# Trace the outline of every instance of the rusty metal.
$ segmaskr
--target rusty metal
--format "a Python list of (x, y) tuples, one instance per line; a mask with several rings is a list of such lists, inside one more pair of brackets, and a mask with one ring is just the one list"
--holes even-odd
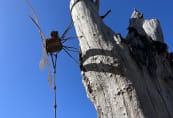
[(61, 51), (63, 46), (62, 45), (61, 41), (58, 35), (58, 32), (56, 31), (52, 31), (50, 35), (52, 36), (46, 40), (46, 49), (48, 53), (51, 53)]

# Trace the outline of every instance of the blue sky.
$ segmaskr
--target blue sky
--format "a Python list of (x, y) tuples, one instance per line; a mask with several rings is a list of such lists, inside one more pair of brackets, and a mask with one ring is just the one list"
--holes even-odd
[[(41, 47), (42, 45), (37, 29), (28, 17), (31, 13), (24, 0), (0, 0), (0, 55), (1, 53), (0, 62), (0, 118), (53, 118), (53, 91), (49, 89), (47, 78), (47, 70), (41, 71), (39, 69), (39, 63), (42, 53)], [(57, 101), (58, 107), (57, 112), (58, 118), (96, 118), (97, 116), (94, 107), (87, 97), (83, 86), (79, 68), (76, 63), (75, 63), (62, 51), (59, 55), (57, 63)], [(112, 9), (111, 14), (104, 19), (105, 23), (109, 26), (116, 32), (120, 32), (124, 37), (127, 32), (128, 20), (134, 8), (135, 8), (144, 13), (144, 18), (158, 18), (162, 26), (165, 40), (169, 47), (169, 50), (173, 51), (173, 42), (172, 38), (173, 30), (173, 16), (171, 13), (173, 10), (173, 2), (169, 0), (142, 0), (101, 0), (100, 14), (104, 14), (108, 9)], [(62, 33), (70, 21), (69, 8), (69, 0), (30, 0), (38, 15), (42, 29), (48, 38), (51, 30), (58, 30), (62, 35)], [(72, 40), (66, 45), (77, 47), (79, 45), (77, 40)], [(73, 28), (69, 33), (68, 36), (75, 36), (75, 32)], [(74, 58), (78, 58), (78, 54), (73, 54)]]

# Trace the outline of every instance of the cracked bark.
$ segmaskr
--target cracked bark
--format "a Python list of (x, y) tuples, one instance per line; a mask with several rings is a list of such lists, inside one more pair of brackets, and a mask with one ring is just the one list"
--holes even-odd
[(126, 39), (122, 39), (121, 35), (114, 32), (109, 27), (105, 25), (100, 17), (96, 8), (93, 3), (89, 0), (71, 0), (71, 13), (77, 35), (79, 39), (81, 51), (80, 52), (80, 61), (81, 73), (83, 78), (83, 82), (88, 96), (96, 108), (97, 112), (99, 118), (173, 118), (173, 93), (172, 95), (173, 87), (173, 69), (170, 63), (172, 63), (172, 60), (170, 60), (165, 48), (161, 48), (162, 52), (158, 51), (158, 47), (163, 46), (164, 42), (162, 31), (158, 20), (156, 19), (145, 20), (142, 14), (135, 9), (130, 19), (129, 30)]

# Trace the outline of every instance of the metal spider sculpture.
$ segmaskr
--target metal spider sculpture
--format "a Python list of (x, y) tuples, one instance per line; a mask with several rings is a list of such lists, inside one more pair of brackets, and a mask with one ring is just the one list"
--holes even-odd
[(42, 45), (43, 52), (43, 56), (40, 62), (40, 69), (43, 69), (47, 64), (48, 70), (48, 79), (50, 87), (52, 87), (52, 80), (51, 67), (49, 61), (49, 56), (51, 57), (52, 65), (53, 65), (54, 81), (54, 88), (53, 86), (54, 92), (54, 102), (55, 118), (56, 118), (56, 110), (57, 106), (56, 101), (56, 65), (57, 55), (58, 55), (60, 51), (64, 50), (70, 58), (71, 58), (77, 63), (79, 62), (69, 53), (72, 52), (78, 52), (78, 49), (73, 47), (67, 46), (64, 45), (65, 42), (71, 39), (78, 38), (76, 37), (66, 37), (66, 35), (71, 28), (72, 28), (73, 24), (72, 20), (71, 22), (67, 27), (61, 37), (59, 36), (58, 31), (52, 31), (50, 34), (50, 38), (45, 38), (44, 34), (41, 29), (37, 15), (34, 9), (30, 3), (26, 0), (26, 1), (32, 12), (33, 17), (30, 16), (30, 18), (36, 26), (38, 29), (42, 42), (43, 46)]
[[(30, 3), (26, 0), (26, 1), (30, 8), (32, 12), (33, 17), (29, 16), (32, 21), (36, 26), (38, 29), (40, 36), (42, 40), (43, 48), (43, 56), (41, 61), (40, 62), (40, 69), (43, 69), (47, 63), (48, 67), (48, 73), (49, 83), (51, 83), (50, 70), (50, 65), (48, 59), (49, 54), (51, 57), (51, 58), (55, 57), (54, 61), (56, 60), (57, 56), (57, 55), (60, 51), (64, 50), (67, 55), (71, 58), (77, 63), (79, 62), (69, 53), (72, 52), (78, 52), (78, 49), (73, 47), (64, 45), (65, 42), (71, 39), (78, 38), (76, 37), (66, 37), (66, 35), (71, 28), (72, 28), (73, 24), (72, 20), (69, 25), (67, 27), (63, 33), (61, 37), (59, 36), (58, 31), (52, 31), (50, 34), (50, 38), (45, 38), (45, 36), (43, 32), (40, 27), (38, 17), (34, 9)], [(54, 66), (56, 66), (54, 62), (53, 65)]]

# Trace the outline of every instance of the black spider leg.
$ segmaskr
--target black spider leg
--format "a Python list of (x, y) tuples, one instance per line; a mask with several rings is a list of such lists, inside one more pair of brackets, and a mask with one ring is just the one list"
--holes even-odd
[(72, 36), (65, 38), (61, 40), (61, 43), (65, 43), (66, 41), (78, 38), (77, 36)]
[[(30, 18), (36, 26), (38, 28), (40, 36), (41, 36), (42, 42), (44, 41), (44, 37), (45, 37), (41, 29), (41, 28), (34, 18), (33, 18), (30, 16), (29, 15)], [(46, 46), (43, 42), (44, 49)]]
[(64, 46), (63, 49), (72, 60), (78, 64), (78, 62), (68, 51)]
[(69, 51), (74, 52), (79, 52), (78, 48), (71, 47), (69, 46), (65, 46), (63, 45), (64, 48)]
[(29, 16), (30, 18), (39, 30), (41, 31), (41, 29), (38, 23), (33, 17)]
[[(68, 40), (73, 38), (71, 37), (65, 38), (65, 36), (68, 32), (73, 26), (73, 21), (71, 20), (70, 24), (69, 24), (64, 32), (60, 38), (61, 39), (61, 43), (64, 43)], [(73, 52), (77, 50), (73, 50), (76, 48), (66, 46), (62, 46), (63, 49), (72, 60), (73, 58), (73, 62), (74, 60), (78, 65), (78, 61), (69, 53), (69, 51), (73, 51)]]
[(64, 32), (61, 37), (60, 36), (61, 41), (65, 40), (65, 36), (68, 32), (73, 26), (73, 21), (71, 20), (70, 24), (69, 24)]

